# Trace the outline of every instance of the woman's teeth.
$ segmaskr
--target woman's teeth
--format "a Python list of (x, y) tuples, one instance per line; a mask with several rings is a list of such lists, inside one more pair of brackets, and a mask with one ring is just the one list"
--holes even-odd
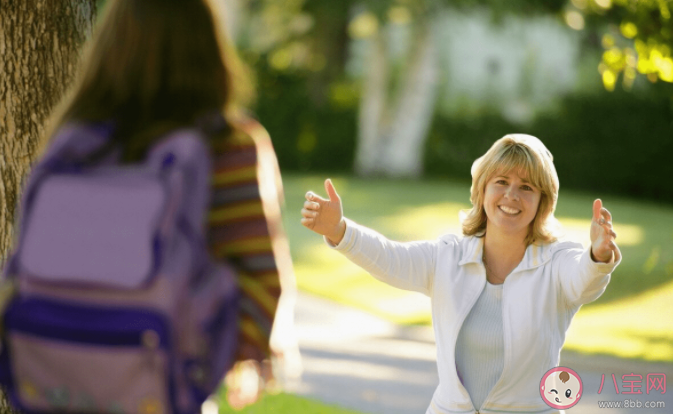
[(499, 206), (500, 209), (504, 212), (508, 214), (513, 215), (517, 214), (521, 211), (520, 210), (513, 208), (512, 208), (505, 206)]

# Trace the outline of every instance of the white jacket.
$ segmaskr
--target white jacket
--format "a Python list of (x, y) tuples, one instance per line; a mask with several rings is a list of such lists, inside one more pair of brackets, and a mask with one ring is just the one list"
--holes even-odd
[[(539, 384), (544, 374), (559, 363), (560, 353), (569, 324), (581, 305), (597, 299), (604, 291), (610, 279), (610, 274), (622, 258), (618, 250), (613, 264), (593, 263), (588, 250), (577, 243), (557, 242), (549, 244), (529, 246), (521, 262), (506, 279), (503, 286), (502, 307), (504, 342), (504, 368), (501, 376), (487, 397), (479, 413), (554, 413), (559, 412), (545, 404), (539, 393)], [(477, 413), (466, 390), (458, 377), (455, 360), (456, 341), (463, 322), (486, 285), (485, 269), (482, 261), (483, 238), (446, 235), (434, 241), (400, 243), (391, 241), (372, 230), (348, 220), (344, 238), (335, 249), (382, 281), (398, 288), (420, 292), (430, 297), (432, 302), (432, 318), (436, 340), (439, 383), (426, 414)]]

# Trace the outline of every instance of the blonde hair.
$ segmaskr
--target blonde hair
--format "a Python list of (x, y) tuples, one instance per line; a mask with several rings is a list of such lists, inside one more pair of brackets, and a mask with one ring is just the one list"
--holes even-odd
[(552, 242), (557, 240), (557, 230), (559, 225), (554, 215), (558, 197), (559, 181), (553, 162), (553, 156), (540, 140), (534, 136), (522, 134), (509, 134), (495, 142), (487, 152), (473, 163), (471, 170), (472, 178), (471, 195), (470, 200), (473, 206), (471, 210), (465, 211), (462, 223), (463, 235), (482, 237), (486, 234), (487, 218), (483, 204), (486, 185), (497, 172), (519, 171), (526, 176), (527, 180), (541, 191), (541, 196), (537, 212), (525, 240), (526, 245), (537, 243)]

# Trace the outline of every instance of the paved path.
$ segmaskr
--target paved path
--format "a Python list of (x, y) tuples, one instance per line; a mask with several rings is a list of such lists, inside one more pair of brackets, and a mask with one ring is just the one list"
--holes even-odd
[[(432, 329), (428, 327), (401, 327), (366, 313), (306, 294), (300, 293), (296, 311), (296, 323), (304, 370), (302, 381), (288, 386), (288, 391), (371, 414), (424, 414), (438, 381), (435, 363), (435, 347)], [(646, 392), (646, 377), (648, 373), (664, 372), (669, 380), (673, 380), (673, 364), (655, 364), (604, 357), (590, 357), (564, 352), (560, 364), (576, 370), (582, 379), (585, 387), (584, 395), (576, 406), (567, 410), (568, 414), (629, 414), (634, 413), (673, 414), (673, 388), (663, 395), (658, 391)], [(642, 395), (616, 395), (611, 374), (616, 376), (620, 390), (626, 392), (620, 376), (632, 373), (642, 375)], [(618, 402), (627, 399), (643, 404), (660, 401), (665, 403), (666, 408), (598, 408), (598, 401)], [(598, 394), (603, 373), (605, 377), (602, 393)]]

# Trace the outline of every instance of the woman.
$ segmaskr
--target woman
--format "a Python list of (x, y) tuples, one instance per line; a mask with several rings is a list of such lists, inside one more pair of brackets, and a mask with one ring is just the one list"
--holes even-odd
[(307, 192), (301, 221), (304, 226), (324, 236), (329, 244), (378, 279), (397, 287), (423, 293), (432, 299), (432, 316), (437, 344), (438, 369), (440, 381), (426, 414), (520, 412), (550, 413), (555, 411), (544, 403), (539, 392), (539, 384), (544, 374), (558, 363), (567, 328), (581, 305), (597, 299), (608, 284), (611, 273), (621, 259), (609, 213), (598, 199), (594, 203), (590, 230), (591, 246), (586, 250), (578, 243), (556, 241), (554, 215), (559, 185), (551, 154), (537, 137), (517, 134), (502, 137), (472, 166), (471, 209), (462, 222), (463, 236), (445, 235), (434, 241), (398, 243), (343, 217), (340, 199), (330, 179), (324, 183), (330, 199), (324, 199), (311, 192)]
[(276, 157), (267, 134), (260, 124), (242, 114), (242, 107), (250, 93), (245, 70), (225, 35), (224, 19), (215, 0), (108, 0), (95, 33), (84, 53), (78, 78), (52, 118), (48, 140), (63, 126), (75, 123), (111, 125), (110, 148), (121, 148), (123, 162), (130, 163), (140, 161), (152, 146), (174, 128), (197, 127), (206, 132), (213, 159), (211, 206), (208, 225), (209, 247), (213, 257), (233, 263), (238, 271), (240, 288), (243, 292), (238, 359), (247, 363), (239, 365), (230, 381), (229, 397), (232, 405), (239, 407), (254, 401), (258, 395), (258, 380), (249, 381), (251, 371), (262, 371), (271, 354), (269, 339), (280, 293), (279, 272), (286, 283), (293, 281), (289, 254), (280, 220), (278, 171)]

